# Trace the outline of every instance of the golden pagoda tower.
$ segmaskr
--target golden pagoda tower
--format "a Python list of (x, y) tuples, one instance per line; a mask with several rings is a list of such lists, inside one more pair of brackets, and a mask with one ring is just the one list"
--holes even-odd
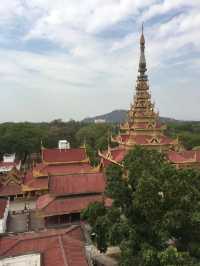
[(135, 145), (140, 145), (144, 146), (148, 148), (154, 148), (161, 151), (175, 150), (179, 150), (179, 144), (178, 139), (173, 140), (168, 137), (164, 135), (164, 130), (166, 129), (166, 125), (162, 125), (159, 120), (159, 115), (154, 109), (154, 105), (151, 100), (151, 95), (149, 90), (149, 86), (148, 77), (146, 73), (147, 69), (145, 55), (145, 39), (142, 24), (142, 31), (140, 39), (140, 53), (139, 66), (138, 70), (139, 74), (137, 78), (136, 87), (136, 93), (134, 97), (133, 101), (128, 112), (128, 118), (125, 123), (120, 125), (120, 132), (118, 136), (112, 139), (112, 141), (117, 142), (120, 148), (130, 149)]

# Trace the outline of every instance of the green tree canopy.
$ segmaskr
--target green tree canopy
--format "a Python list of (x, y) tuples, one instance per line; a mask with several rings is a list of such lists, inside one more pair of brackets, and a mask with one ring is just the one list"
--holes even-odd
[(76, 138), (77, 142), (81, 145), (81, 144), (86, 143), (87, 152), (90, 158), (92, 164), (96, 165), (99, 161), (98, 154), (98, 150), (105, 150), (107, 147), (108, 143), (108, 139), (110, 136), (111, 131), (112, 127), (111, 125), (103, 123), (104, 124), (96, 124), (92, 123), (92, 124), (85, 125), (84, 127), (80, 128), (80, 129), (76, 134)]
[[(96, 221), (100, 227), (99, 220), (103, 221), (102, 228), (95, 231), (99, 239), (101, 238), (101, 232), (103, 232), (102, 236), (104, 247), (110, 244), (118, 245), (121, 249), (121, 265), (126, 266), (132, 265), (143, 266), (179, 266), (199, 265), (200, 259), (200, 172), (191, 169), (183, 170), (178, 170), (166, 161), (165, 156), (157, 151), (137, 147), (129, 152), (124, 161), (124, 169), (116, 165), (112, 165), (107, 168), (107, 195), (113, 199), (113, 204), (112, 208), (107, 210), (105, 214), (99, 215)], [(93, 228), (96, 229), (96, 225), (93, 221)], [(100, 245), (103, 242), (99, 241)], [(90, 215), (93, 215), (91, 211)]]

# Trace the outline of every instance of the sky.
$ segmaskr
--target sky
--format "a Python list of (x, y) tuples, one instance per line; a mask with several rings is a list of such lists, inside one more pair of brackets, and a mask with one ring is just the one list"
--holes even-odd
[(61, 118), (65, 121), (71, 119), (80, 120), (87, 117), (106, 113), (116, 109), (128, 109), (133, 98), (138, 71), (139, 51), (139, 40), (142, 22), (144, 22), (144, 30), (146, 42), (146, 58), (152, 99), (161, 116), (187, 120), (200, 120), (200, 82), (200, 0), (105, 0), (2, 0), (0, 7), (0, 87), (1, 93), (0, 116), (0, 122), (11, 121), (50, 121)]

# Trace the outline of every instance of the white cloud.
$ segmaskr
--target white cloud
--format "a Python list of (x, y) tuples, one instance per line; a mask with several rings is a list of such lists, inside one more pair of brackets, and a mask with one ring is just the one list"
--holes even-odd
[[(0, 24), (5, 22), (11, 26), (15, 26), (19, 18), (28, 22), (25, 34), (17, 36), (19, 42), (28, 43), (32, 40), (45, 40), (64, 48), (61, 52), (57, 50), (40, 54), (28, 51), (18, 51), (10, 49), (0, 49), (0, 72), (1, 76), (0, 87), (7, 87), (10, 93), (17, 92), (11, 103), (17, 110), (9, 114), (11, 118), (15, 116), (31, 120), (49, 119), (56, 117), (64, 117), (65, 111), (67, 117), (81, 118), (90, 114), (101, 113), (117, 108), (127, 108), (132, 95), (132, 90), (137, 74), (137, 67), (139, 54), (138, 33), (135, 29), (142, 20), (146, 21), (145, 34), (147, 41), (147, 57), (148, 67), (153, 75), (157, 71), (158, 78), (164, 87), (169, 76), (166, 76), (166, 80), (160, 80), (159, 74), (164, 68), (166, 72), (171, 68), (181, 66), (188, 67), (191, 73), (191, 66), (183, 65), (185, 61), (183, 57), (189, 55), (193, 50), (200, 51), (199, 45), (200, 37), (199, 29), (200, 25), (200, 6), (199, 1), (193, 0), (189, 1), (185, 0), (170, 1), (150, 0), (73, 0), (69, 1), (59, 0), (10, 0), (0, 5)], [(103, 37), (102, 33), (111, 29), (117, 30), (117, 25), (129, 20), (132, 25), (133, 32), (128, 31), (122, 38), (120, 34), (114, 37), (110, 35)], [(161, 22), (158, 16), (168, 14), (176, 9), (178, 15)], [(23, 113), (24, 104), (19, 106), (14, 100), (21, 102), (24, 96), (30, 109)], [(167, 106), (161, 106), (161, 110), (167, 111)], [(155, 23), (149, 22), (151, 18), (156, 18)], [(159, 102), (159, 93), (155, 102)], [(176, 110), (175, 116), (181, 114)], [(188, 76), (188, 80), (192, 80), (192, 76)], [(48, 107), (44, 111), (44, 103)], [(4, 108), (3, 104), (0, 108)], [(42, 113), (42, 117), (38, 118)]]
[(1, 1), (0, 8), (0, 24), (4, 24), (9, 22), (18, 16), (19, 16), (23, 15), (24, 9), (23, 5), (22, 5), (20, 0), (11, 0), (9, 1)]
[(200, 6), (200, 2), (197, 0), (189, 0), (191, 1), (185, 0), (178, 0), (174, 1), (168, 0), (164, 0), (163, 2), (159, 3), (159, 1), (153, 5), (152, 5), (144, 12), (142, 16), (141, 21), (145, 21), (157, 16), (165, 14), (174, 10), (179, 10), (182, 8), (199, 8)]

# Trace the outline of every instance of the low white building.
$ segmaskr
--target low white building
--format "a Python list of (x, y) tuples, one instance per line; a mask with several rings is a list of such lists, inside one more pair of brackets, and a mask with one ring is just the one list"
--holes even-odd
[(0, 199), (0, 234), (5, 233), (6, 231), (7, 220), (9, 209), (9, 200), (5, 199)]
[(9, 172), (14, 168), (17, 168), (15, 169), (20, 170), (21, 166), (21, 161), (17, 161), (16, 158), (15, 154), (5, 154), (3, 157), (3, 161), (0, 162), (0, 173), (5, 174)]
[(66, 140), (59, 140), (58, 144), (58, 148), (61, 149), (70, 149), (70, 143)]
[(106, 120), (104, 119), (95, 119), (94, 122), (96, 124), (106, 123)]
[(8, 257), (0, 259), (0, 266), (41, 266), (41, 257), (40, 253), (35, 253), (33, 254), (27, 254), (18, 256)]

